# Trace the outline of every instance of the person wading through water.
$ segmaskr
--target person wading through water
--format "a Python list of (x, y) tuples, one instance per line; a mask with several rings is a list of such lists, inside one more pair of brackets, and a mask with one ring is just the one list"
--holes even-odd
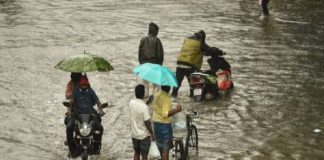
[[(210, 48), (205, 42), (206, 35), (204, 31), (200, 30), (184, 40), (181, 51), (177, 58), (176, 77), (179, 86), (173, 89), (172, 93), (172, 97), (176, 98), (178, 95), (178, 91), (185, 76), (189, 79), (189, 75), (196, 71), (200, 71), (202, 65), (203, 59), (203, 57), (206, 51)], [(190, 97), (194, 96), (193, 95), (193, 90), (194, 89), (190, 88)]]
[[(163, 63), (164, 58), (164, 54), (163, 47), (161, 41), (157, 36), (159, 31), (159, 29), (158, 25), (152, 22), (149, 25), (149, 31), (148, 35), (142, 38), (140, 42), (138, 53), (138, 59), (140, 64), (149, 63), (157, 64), (162, 65)], [(149, 93), (150, 87), (150, 83), (147, 81), (143, 80), (143, 84), (145, 87), (145, 98), (149, 98), (147, 97), (151, 95)], [(158, 92), (160, 88), (157, 85), (153, 84), (152, 95)]]

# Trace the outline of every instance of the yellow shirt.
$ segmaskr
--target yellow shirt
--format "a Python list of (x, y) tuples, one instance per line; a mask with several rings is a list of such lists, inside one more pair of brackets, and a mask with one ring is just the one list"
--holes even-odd
[(167, 93), (163, 91), (160, 91), (154, 95), (153, 106), (153, 113), (152, 120), (153, 122), (164, 123), (171, 123), (171, 119), (168, 116), (170, 110), (172, 109), (171, 96)]

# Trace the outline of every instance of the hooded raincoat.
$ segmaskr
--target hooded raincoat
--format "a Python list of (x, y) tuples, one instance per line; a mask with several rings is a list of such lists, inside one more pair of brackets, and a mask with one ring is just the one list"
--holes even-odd
[(138, 56), (139, 62), (140, 64), (147, 63), (151, 63), (158, 64), (162, 65), (164, 56), (164, 53), (162, 44), (160, 40), (157, 36), (159, 29), (159, 27), (154, 23), (150, 23), (149, 28), (149, 34), (145, 37), (142, 38), (140, 42)]

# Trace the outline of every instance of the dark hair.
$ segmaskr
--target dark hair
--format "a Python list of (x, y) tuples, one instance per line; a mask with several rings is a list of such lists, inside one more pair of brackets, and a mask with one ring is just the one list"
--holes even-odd
[(161, 90), (165, 91), (165, 92), (169, 93), (171, 87), (169, 86), (161, 86)]
[(204, 30), (200, 30), (199, 29), (198, 34), (201, 35), (202, 40), (205, 40), (206, 36), (206, 34)]
[(80, 79), (82, 75), (82, 73), (78, 72), (71, 72), (71, 76), (70, 74), (71, 80), (73, 82), (79, 82)]
[(158, 34), (159, 30), (159, 29), (158, 25), (152, 22), (149, 24), (149, 34), (151, 34), (155, 36)]
[(194, 33), (194, 37), (200, 40), (204, 43), (205, 43), (206, 33), (202, 30), (200, 30)]
[(145, 98), (144, 97), (145, 92), (145, 88), (144, 85), (140, 84), (136, 86), (135, 89), (135, 94), (136, 98), (141, 99)]

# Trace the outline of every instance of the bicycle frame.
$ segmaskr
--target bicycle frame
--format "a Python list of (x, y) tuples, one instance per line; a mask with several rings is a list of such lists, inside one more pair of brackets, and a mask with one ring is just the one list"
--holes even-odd
[[(199, 117), (197, 112), (193, 112), (193, 114), (187, 114), (186, 117), (187, 133), (185, 141), (185, 144), (183, 144), (183, 139), (174, 139), (174, 144), (175, 142), (174, 149), (174, 156), (173, 154), (174, 159), (179, 160), (187, 160), (189, 157), (189, 147), (194, 147), (198, 152), (198, 135), (196, 126), (192, 123), (192, 118), (196, 118)], [(192, 144), (189, 144), (190, 140)], [(196, 137), (193, 137), (194, 136)]]

